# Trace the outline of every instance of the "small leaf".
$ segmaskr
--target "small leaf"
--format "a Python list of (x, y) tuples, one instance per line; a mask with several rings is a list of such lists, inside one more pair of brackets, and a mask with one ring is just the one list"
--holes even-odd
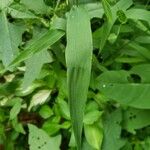
[(41, 104), (45, 103), (48, 98), (50, 95), (51, 91), (49, 90), (42, 90), (38, 91), (35, 95), (34, 94), (31, 100), (30, 104), (28, 108), (28, 111), (30, 111), (33, 106), (41, 105)]
[(25, 134), (26, 133), (24, 129), (22, 124), (18, 122), (17, 116), (16, 118), (12, 120), (12, 125), (15, 131), (19, 133)]
[(101, 146), (103, 138), (103, 132), (101, 128), (97, 125), (84, 125), (84, 129), (85, 135), (87, 141), (91, 146), (97, 150), (101, 149)]
[(91, 111), (85, 114), (83, 122), (85, 122), (83, 123), (90, 125), (88, 124), (92, 124), (97, 121), (98, 121), (98, 120), (102, 114), (103, 113), (97, 110), (93, 111)]
[(10, 111), (10, 120), (12, 120), (16, 118), (19, 113), (21, 109), (21, 105), (22, 99), (18, 98), (15, 99), (15, 104), (14, 105)]
[(40, 110), (39, 113), (42, 118), (46, 119), (52, 116), (53, 114), (53, 112), (51, 108), (47, 105), (43, 105)]
[(60, 109), (60, 113), (61, 113), (63, 117), (69, 120), (70, 120), (70, 116), (69, 107), (66, 101), (62, 99), (58, 99), (58, 104)]
[(123, 10), (118, 10), (117, 12), (118, 20), (121, 22), (119, 23), (125, 24), (127, 21), (127, 19), (126, 15)]

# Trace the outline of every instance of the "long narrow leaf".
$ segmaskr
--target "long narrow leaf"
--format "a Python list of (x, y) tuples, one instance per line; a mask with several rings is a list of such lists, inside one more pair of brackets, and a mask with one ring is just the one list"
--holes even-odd
[(64, 34), (64, 32), (60, 30), (50, 30), (46, 33), (43, 33), (45, 34), (35, 40), (21, 53), (20, 54), (11, 64), (10, 66), (13, 66), (29, 58), (35, 54), (36, 53), (44, 49), (46, 49), (53, 44), (59, 40)]
[(86, 10), (80, 7), (74, 7), (70, 12), (68, 16), (67, 25), (67, 44), (66, 53), (67, 71), (69, 99), (70, 106), (70, 110), (72, 121), (74, 132), (77, 143), (78, 149), (81, 149), (81, 138), (83, 122), (84, 109), (87, 97), (88, 88), (90, 79), (91, 69), (92, 49), (92, 37), (90, 25), (90, 18)]

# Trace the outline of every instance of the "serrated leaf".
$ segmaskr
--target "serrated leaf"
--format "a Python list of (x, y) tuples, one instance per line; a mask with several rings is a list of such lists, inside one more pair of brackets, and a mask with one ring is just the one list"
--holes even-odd
[[(68, 15), (67, 22), (67, 42), (66, 55), (68, 86), (69, 102), (70, 106), (70, 110), (72, 121), (73, 128), (77, 144), (79, 150), (81, 149), (81, 138), (83, 122), (83, 119), (85, 104), (87, 97), (88, 88), (90, 80), (91, 67), (92, 51), (93, 47), (92, 46), (92, 37), (90, 23), (90, 17), (88, 16), (88, 12), (84, 9), (80, 7), (74, 7), (70, 12)], [(82, 90), (82, 95), (81, 93)]]
[(50, 150), (48, 149), (56, 150), (60, 150), (60, 147), (59, 149), (61, 142), (61, 137), (60, 135), (53, 137), (49, 137), (47, 133), (43, 130), (38, 128), (35, 126), (31, 124), (28, 125), (29, 131), (29, 138), (28, 142), (29, 144), (30, 150)]
[(50, 96), (51, 90), (42, 90), (38, 91), (35, 95), (34, 94), (32, 98), (29, 106), (28, 108), (29, 112), (33, 106), (41, 105), (41, 104), (45, 103), (49, 96)]

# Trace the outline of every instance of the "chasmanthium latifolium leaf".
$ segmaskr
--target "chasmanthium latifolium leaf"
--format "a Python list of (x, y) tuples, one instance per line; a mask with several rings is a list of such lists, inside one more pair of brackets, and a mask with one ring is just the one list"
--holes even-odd
[(70, 111), (72, 122), (75, 137), (77, 144), (79, 150), (81, 149), (81, 138), (83, 122), (84, 109), (87, 97), (87, 95), (90, 79), (91, 70), (92, 50), (93, 46), (92, 45), (92, 36), (90, 24), (90, 17), (88, 16), (88, 12), (83, 8), (79, 6), (77, 7), (73, 7), (69, 13), (67, 17), (67, 39), (66, 56), (67, 72), (68, 92), (69, 101), (70, 107)]

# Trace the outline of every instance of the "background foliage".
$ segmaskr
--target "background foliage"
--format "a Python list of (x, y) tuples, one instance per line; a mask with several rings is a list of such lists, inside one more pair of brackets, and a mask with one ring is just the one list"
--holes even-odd
[[(81, 0), (77, 1), (73, 0), (6, 0), (0, 0), (0, 150), (46, 150), (50, 149), (55, 150), (75, 150), (77, 146), (75, 140), (75, 136), (78, 144), (79, 149), (86, 150), (150, 150), (150, 144), (150, 62), (150, 10), (149, 0)], [(70, 95), (71, 99), (79, 100), (68, 103), (67, 80), (67, 71), (69, 80), (70, 90), (74, 95)], [(88, 94), (84, 87), (88, 88), (91, 67), (92, 68)], [(76, 11), (73, 5), (78, 5), (83, 9)], [(86, 55), (80, 53), (84, 49)], [(74, 133), (72, 127), (72, 121), (74, 124)], [(75, 14), (75, 19), (70, 17)], [(82, 72), (82, 67), (87, 70)], [(68, 109), (71, 108), (71, 116)], [(79, 138), (82, 131), (82, 139)], [(82, 119), (83, 121), (83, 133), (82, 130)], [(86, 100), (82, 103), (80, 99)], [(93, 50), (93, 54), (91, 56), (91, 50)], [(76, 66), (80, 69), (75, 70)]]

